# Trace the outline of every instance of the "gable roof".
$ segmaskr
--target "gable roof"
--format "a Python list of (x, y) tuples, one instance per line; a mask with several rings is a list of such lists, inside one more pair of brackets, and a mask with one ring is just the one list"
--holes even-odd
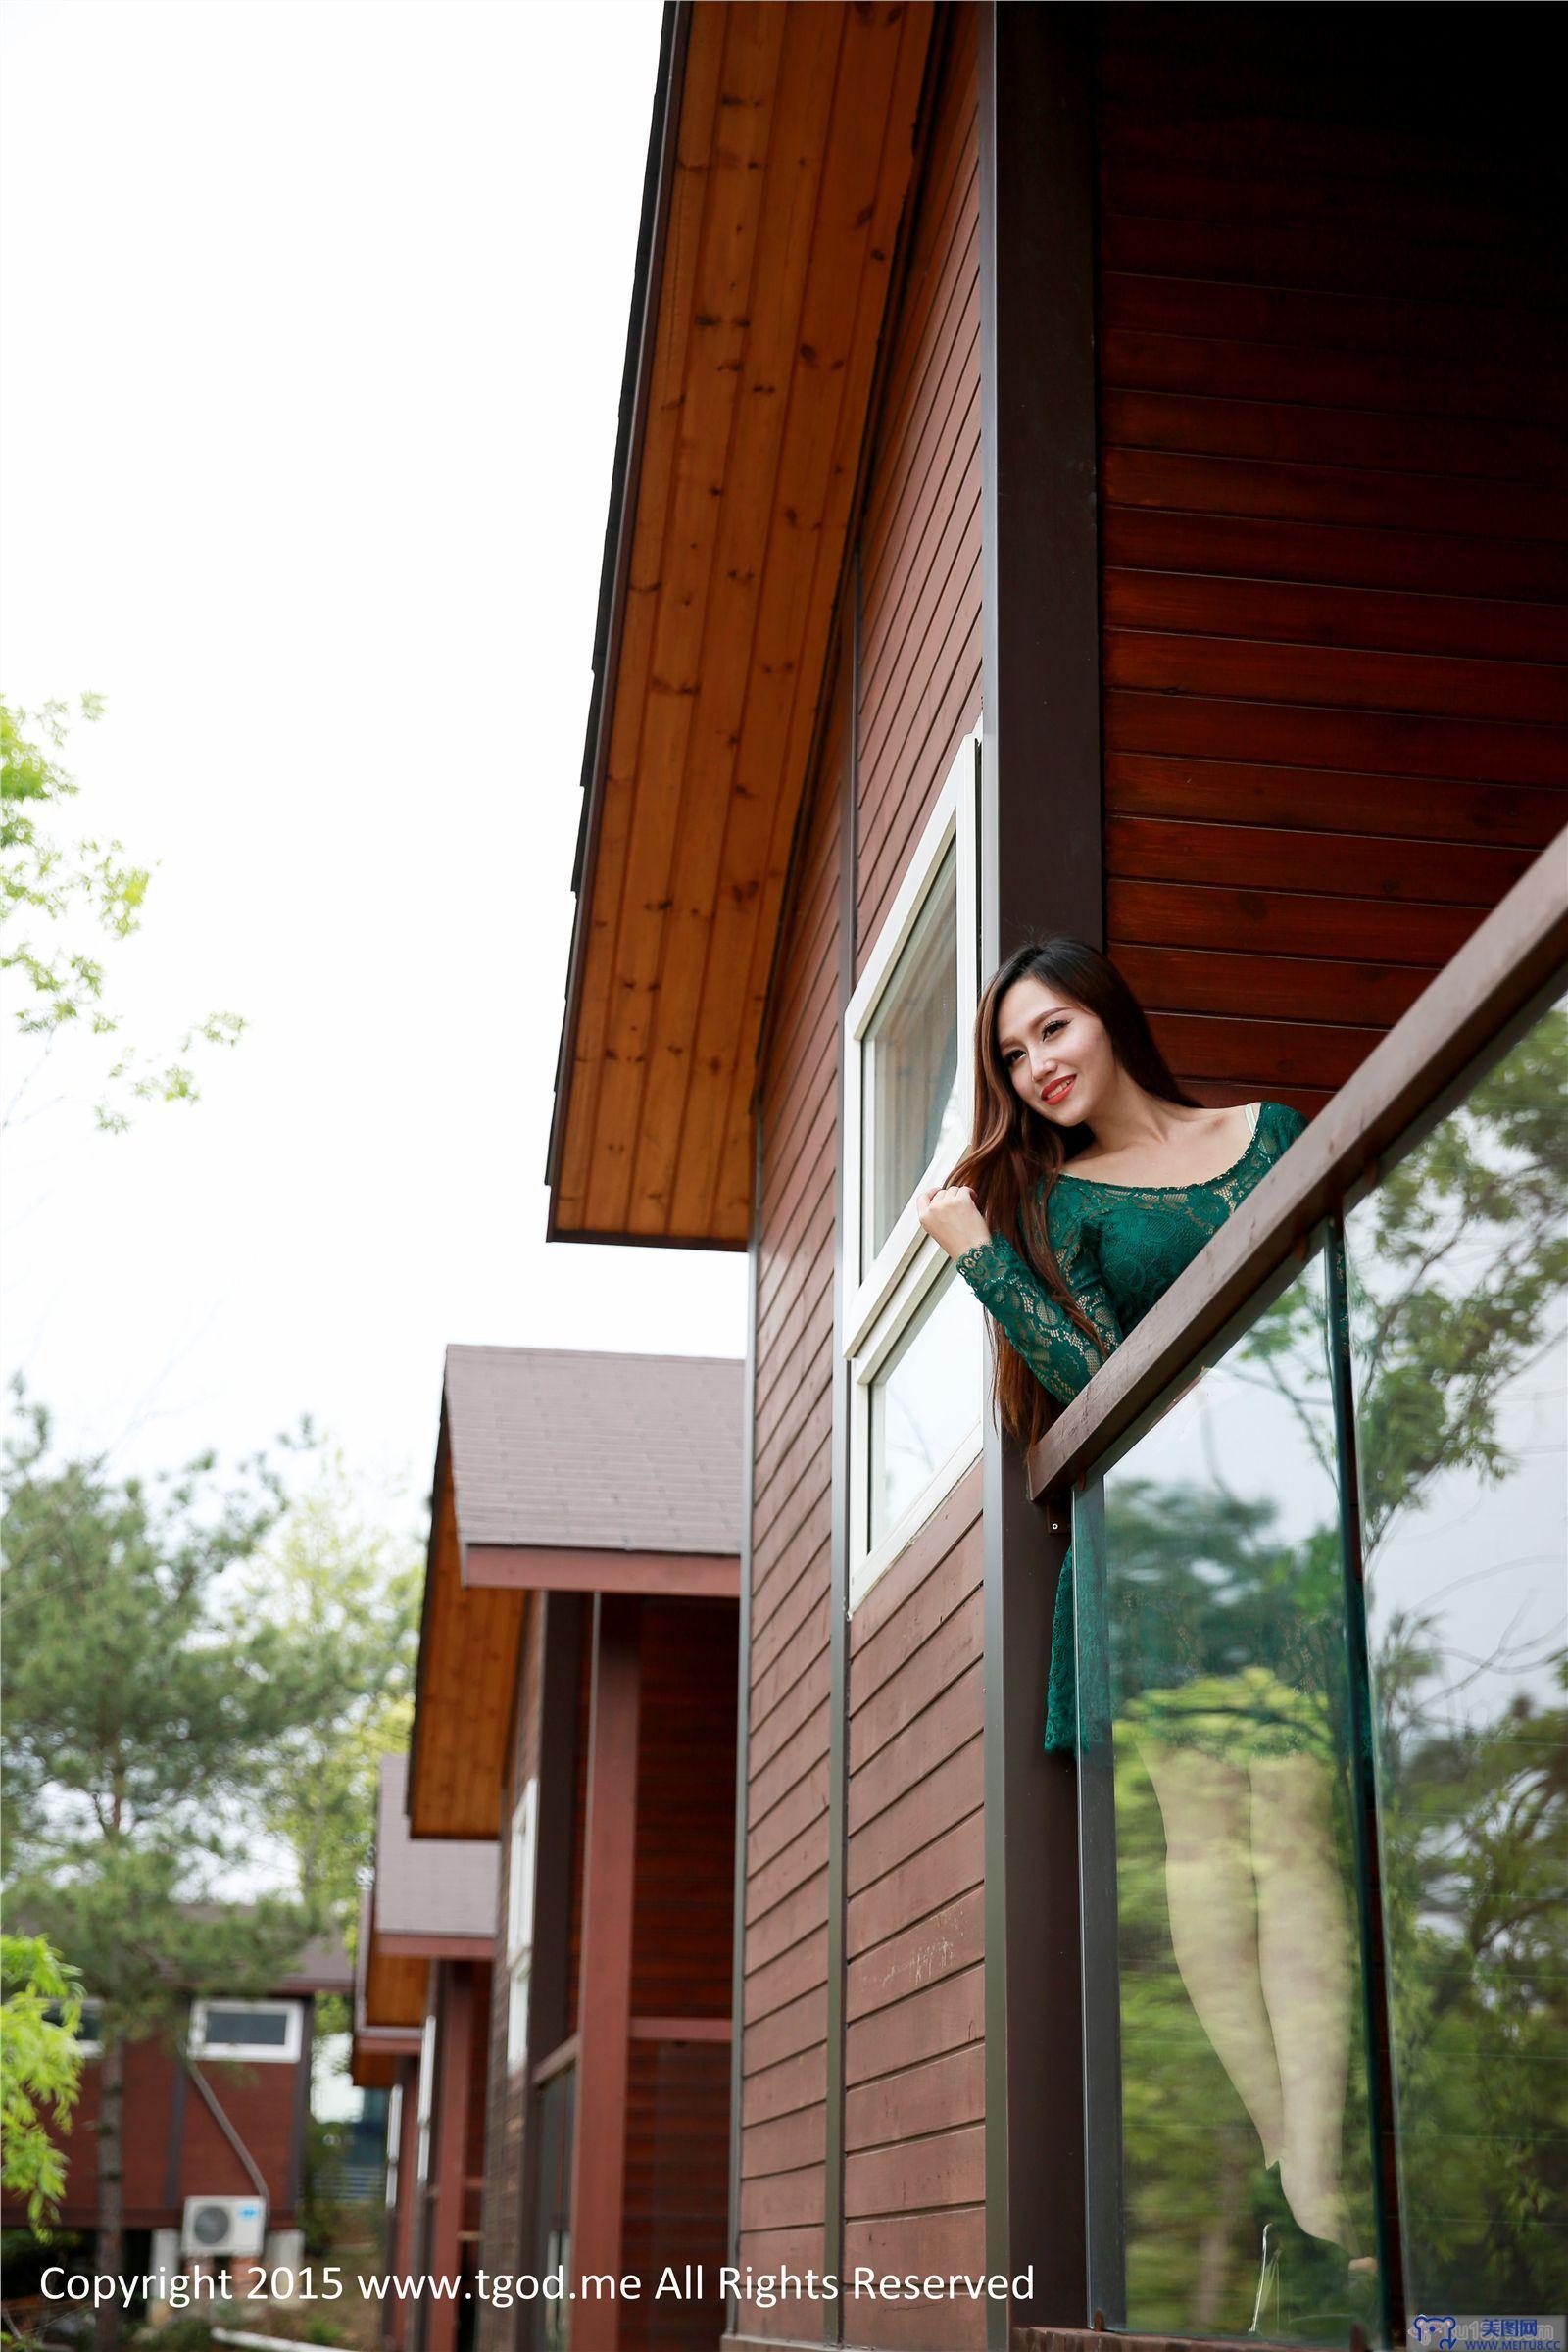
[(447, 1352), (422, 1606), (407, 1810), (414, 1838), (494, 1838), (526, 1605), (545, 1591), (674, 1592), (738, 1602), (743, 1484), (744, 1364), (728, 1358), (452, 1346)]
[(447, 1349), (445, 1396), (459, 1539), (465, 1548), (475, 1545), (737, 1554), (740, 1546), (743, 1419), (742, 1365), (739, 1359), (456, 1346)]

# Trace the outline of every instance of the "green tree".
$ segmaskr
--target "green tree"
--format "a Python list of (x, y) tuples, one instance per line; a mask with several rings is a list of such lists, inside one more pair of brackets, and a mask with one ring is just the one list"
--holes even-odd
[(80, 1977), (41, 1936), (0, 1936), (0, 2179), (11, 2193), (25, 2198), (33, 2234), (46, 2238), (66, 2184), (62, 2155), (45, 2116), (61, 2129), (68, 2125), (79, 2091), (81, 2057), (78, 2038), (81, 2017)]
[(301, 1648), (331, 1656), (339, 1700), (332, 1715), (298, 1725), (280, 1740), (270, 1774), (270, 1828), (293, 1850), (302, 1896), (318, 1904), (351, 1941), (356, 1930), (360, 1877), (370, 1861), (380, 1759), (408, 1748), (412, 1727), (423, 1564), (411, 1538), (403, 1542), (364, 1515), (339, 1448), (325, 1448), (316, 1480), (291, 1505), (242, 1577), (238, 1605), (261, 1610)]
[[(232, 1595), (232, 1575), (275, 1524), (286, 1499), (277, 1474), (261, 1456), (225, 1481), (208, 1455), (156, 1484), (112, 1478), (103, 1459), (55, 1460), (46, 1411), (24, 1400), (3, 1455), (9, 1512), (1, 1694), (4, 1698), (12, 1917), (43, 1935), (76, 1965), (100, 2017), (98, 2271), (116, 2275), (122, 2265), (123, 2066), (126, 2042), (156, 2034), (176, 2045), (191, 1992), (263, 1993), (322, 1921), (318, 1905), (270, 1893), (241, 1909), (209, 1899), (219, 1875), (249, 1859), (265, 1827), (270, 1772), (285, 1741), (335, 1714), (341, 1695), (335, 1657)], [(99, 2352), (113, 2352), (120, 2322), (112, 2300), (98, 2314)]]
[[(0, 961), (21, 1034), (39, 1041), (38, 1057), (6, 1108), (6, 1121), (16, 1118), (19, 1102), (57, 1040), (69, 1031), (109, 1039), (120, 1031), (122, 1017), (113, 1007), (100, 946), (122, 941), (138, 930), (152, 871), (131, 861), (121, 841), (56, 835), (48, 821), (79, 788), (59, 760), (71, 723), (70, 705), (56, 698), (30, 711), (0, 699)], [(182, 1035), (175, 1057), (149, 1060), (133, 1052), (121, 1052), (104, 1072), (93, 1111), (98, 1127), (116, 1132), (128, 1126), (130, 1101), (195, 1101), (199, 1090), (187, 1056), (199, 1044), (233, 1045), (246, 1024), (232, 1012), (218, 1012), (198, 1020)], [(85, 692), (78, 699), (77, 718), (92, 724), (103, 716), (103, 697)]]

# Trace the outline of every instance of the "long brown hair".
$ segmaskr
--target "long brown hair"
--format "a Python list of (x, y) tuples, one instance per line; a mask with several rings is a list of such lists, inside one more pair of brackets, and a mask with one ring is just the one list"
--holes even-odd
[[(1073, 1295), (1049, 1243), (1048, 1202), (1057, 1174), (1092, 1138), (1088, 1126), (1062, 1128), (1044, 1119), (1022, 1100), (1002, 1060), (997, 1040), (997, 1015), (1003, 998), (1021, 979), (1034, 978), (1098, 1016), (1105, 1028), (1117, 1064), (1151, 1095), (1179, 1104), (1200, 1106), (1171, 1071), (1153, 1038), (1143, 1007), (1115, 964), (1099, 950), (1073, 937), (1059, 935), (1026, 941), (1002, 964), (983, 994), (976, 1015), (974, 1114), (969, 1145), (947, 1180), (950, 1185), (970, 1188), (993, 1235), (1005, 1237), (1071, 1319), (1098, 1346), (1099, 1334)], [(1029, 1366), (995, 1326), (996, 1350), (993, 1396), (1006, 1430), (1025, 1446), (1033, 1445), (1047, 1425), (1050, 1400)]]

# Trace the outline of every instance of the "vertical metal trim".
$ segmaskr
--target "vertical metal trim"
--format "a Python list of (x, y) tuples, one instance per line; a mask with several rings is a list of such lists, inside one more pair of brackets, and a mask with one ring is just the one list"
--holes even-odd
[(1384, 1946), (1368, 1642), (1343, 1206), (1330, 1216), (1324, 1238), (1327, 1331), (1337, 1457), (1342, 1567), (1346, 1616), (1351, 1744), (1351, 1814), (1372, 2168), (1373, 2203), (1382, 2341), (1398, 2346), (1405, 2342), (1401, 2233), (1396, 2167), (1385, 2167), (1385, 2150), (1394, 2148), (1395, 2114), (1392, 2076), (1392, 2019), (1389, 2012), (1387, 1954)]
[[(835, 1004), (837, 1078), (835, 1139), (835, 1203), (830, 1575), (830, 1651), (827, 1923), (823, 2270), (829, 2277), (844, 2277), (847, 1896), (847, 1785), (850, 1612), (849, 1607), (850, 1378), (843, 1347), (846, 1309), (843, 1233), (846, 1213), (844, 1136), (846, 1078), (843, 1048), (845, 1018), (854, 990), (857, 943), (861, 598), (861, 544), (858, 534), (854, 548), (849, 604), (851, 662), (846, 752), (841, 764), (839, 840), (838, 975)], [(843, 2294), (821, 2301), (823, 2341), (842, 2342), (844, 2329)]]
[[(1097, 487), (1093, 50), (1096, 11), (982, 3), (979, 15), (978, 107), (983, 660), (980, 941), (985, 975), (1029, 932), (1069, 930), (1098, 946), (1104, 940), (1100, 688), (1100, 566)], [(1042, 1755), (1042, 1719), (1054, 1595), (1066, 1542), (1029, 1502), (1023, 1461), (987, 1414), (983, 1457), (985, 1900), (986, 2269), (993, 2274), (1034, 2272), (1031, 2296), (987, 2301), (987, 2346), (1004, 2352), (1014, 2326), (1086, 2324), (1078, 1826), (1073, 1767)]]
[[(744, 2051), (745, 1951), (749, 1786), (750, 1686), (759, 1282), (763, 1152), (762, 1113), (760, 1098), (753, 1113), (753, 1201), (748, 1253), (748, 1296), (745, 1366), (743, 1382), (745, 1432), (743, 1445), (738, 1640), (737, 1746), (731, 2025), (731, 2060), (727, 2260), (732, 2271), (739, 2265)], [(732, 2288), (726, 2296), (725, 2331), (733, 2336), (738, 2327), (738, 2293)]]

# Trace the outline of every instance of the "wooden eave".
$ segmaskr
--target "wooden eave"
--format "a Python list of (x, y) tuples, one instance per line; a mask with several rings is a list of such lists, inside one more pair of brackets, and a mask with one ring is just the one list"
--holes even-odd
[(411, 1837), (494, 1839), (498, 1833), (500, 1793), (506, 1774), (507, 1743), (526, 1603), (526, 1592), (514, 1588), (466, 1588), (463, 1581), (446, 1412), (443, 1403), (423, 1596), (408, 1786), (408, 1815)]
[(926, 0), (781, 7), (771, 0), (704, 0), (669, 12), (655, 113), (609, 526), (587, 746), (574, 931), (548, 1167), (551, 1237), (744, 1247), (750, 1223), (756, 1055), (792, 839), (806, 776), (865, 433), (897, 235), (915, 168), (916, 128), (936, 9)]
[(652, 1551), (476, 1544), (462, 1548), (464, 1585), (471, 1590), (633, 1592), (648, 1596), (739, 1598), (740, 1563), (738, 1555), (697, 1554)]
[(358, 2034), (354, 2036), (351, 2052), (350, 2081), (361, 2088), (391, 2088), (397, 2081), (400, 2061), (418, 2053), (419, 2036)]
[(366, 1986), (365, 2030), (389, 2029), (414, 2030), (416, 2040), (424, 2019), (429, 1968), (428, 1958), (387, 1955), (372, 1946)]

